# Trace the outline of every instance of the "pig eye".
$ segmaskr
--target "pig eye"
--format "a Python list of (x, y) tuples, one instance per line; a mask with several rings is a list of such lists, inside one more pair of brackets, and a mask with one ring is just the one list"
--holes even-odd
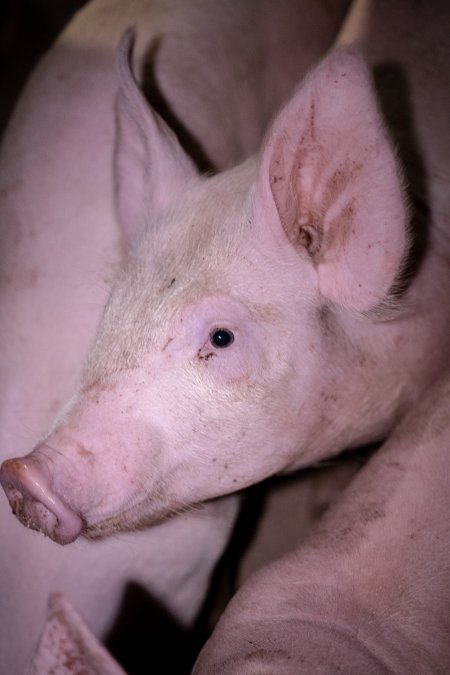
[(221, 348), (228, 347), (233, 343), (234, 339), (234, 334), (228, 329), (222, 328), (214, 329), (210, 334), (210, 339), (211, 343), (214, 347)]

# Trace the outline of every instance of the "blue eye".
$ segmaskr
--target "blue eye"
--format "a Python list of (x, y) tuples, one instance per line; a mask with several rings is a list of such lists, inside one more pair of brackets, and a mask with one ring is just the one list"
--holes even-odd
[(220, 348), (224, 348), (229, 346), (233, 343), (234, 339), (234, 334), (228, 329), (223, 328), (219, 328), (212, 331), (210, 335), (210, 339), (211, 343), (214, 347)]

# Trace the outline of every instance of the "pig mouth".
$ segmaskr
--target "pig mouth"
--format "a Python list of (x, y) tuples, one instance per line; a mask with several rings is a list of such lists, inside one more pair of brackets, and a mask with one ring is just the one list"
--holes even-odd
[(157, 527), (172, 519), (192, 511), (204, 508), (205, 503), (191, 504), (182, 505), (178, 502), (164, 500), (157, 490), (157, 495), (153, 492), (142, 499), (125, 508), (121, 508), (116, 514), (98, 519), (92, 515), (85, 521), (82, 534), (85, 538), (93, 540), (101, 539), (122, 532), (139, 531)]
[(51, 489), (45, 475), (36, 462), (28, 458), (6, 460), (3, 464), (0, 471), (0, 482), (8, 498), (13, 513), (25, 527), (38, 531), (49, 537), (57, 543), (64, 545), (72, 542), (78, 537), (83, 528), (83, 521), (79, 514), (66, 505)]
[(101, 539), (120, 532), (145, 530), (150, 527), (155, 527), (162, 524), (167, 520), (174, 516), (171, 514), (167, 515), (167, 509), (153, 510), (151, 514), (142, 515), (142, 509), (135, 507), (117, 514), (103, 519), (96, 522), (90, 522), (86, 523), (83, 529), (83, 537), (93, 540)]

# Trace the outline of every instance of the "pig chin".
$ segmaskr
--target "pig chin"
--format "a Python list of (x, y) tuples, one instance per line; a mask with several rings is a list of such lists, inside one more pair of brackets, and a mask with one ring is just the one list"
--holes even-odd
[(169, 505), (156, 502), (154, 498), (148, 497), (145, 501), (123, 510), (114, 515), (104, 518), (95, 522), (95, 519), (85, 521), (82, 534), (85, 538), (92, 539), (100, 539), (120, 532), (141, 530), (158, 525), (188, 509), (181, 509), (174, 505)]

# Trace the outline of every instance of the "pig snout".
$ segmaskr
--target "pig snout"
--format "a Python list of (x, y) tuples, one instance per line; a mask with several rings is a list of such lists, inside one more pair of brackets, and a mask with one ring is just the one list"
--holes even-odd
[(14, 514), (26, 527), (42, 532), (59, 544), (69, 544), (78, 537), (81, 531), (83, 523), (81, 517), (61, 500), (52, 489), (44, 469), (33, 459), (26, 457), (10, 459), (3, 463), (0, 470), (0, 482), (7, 496)]

